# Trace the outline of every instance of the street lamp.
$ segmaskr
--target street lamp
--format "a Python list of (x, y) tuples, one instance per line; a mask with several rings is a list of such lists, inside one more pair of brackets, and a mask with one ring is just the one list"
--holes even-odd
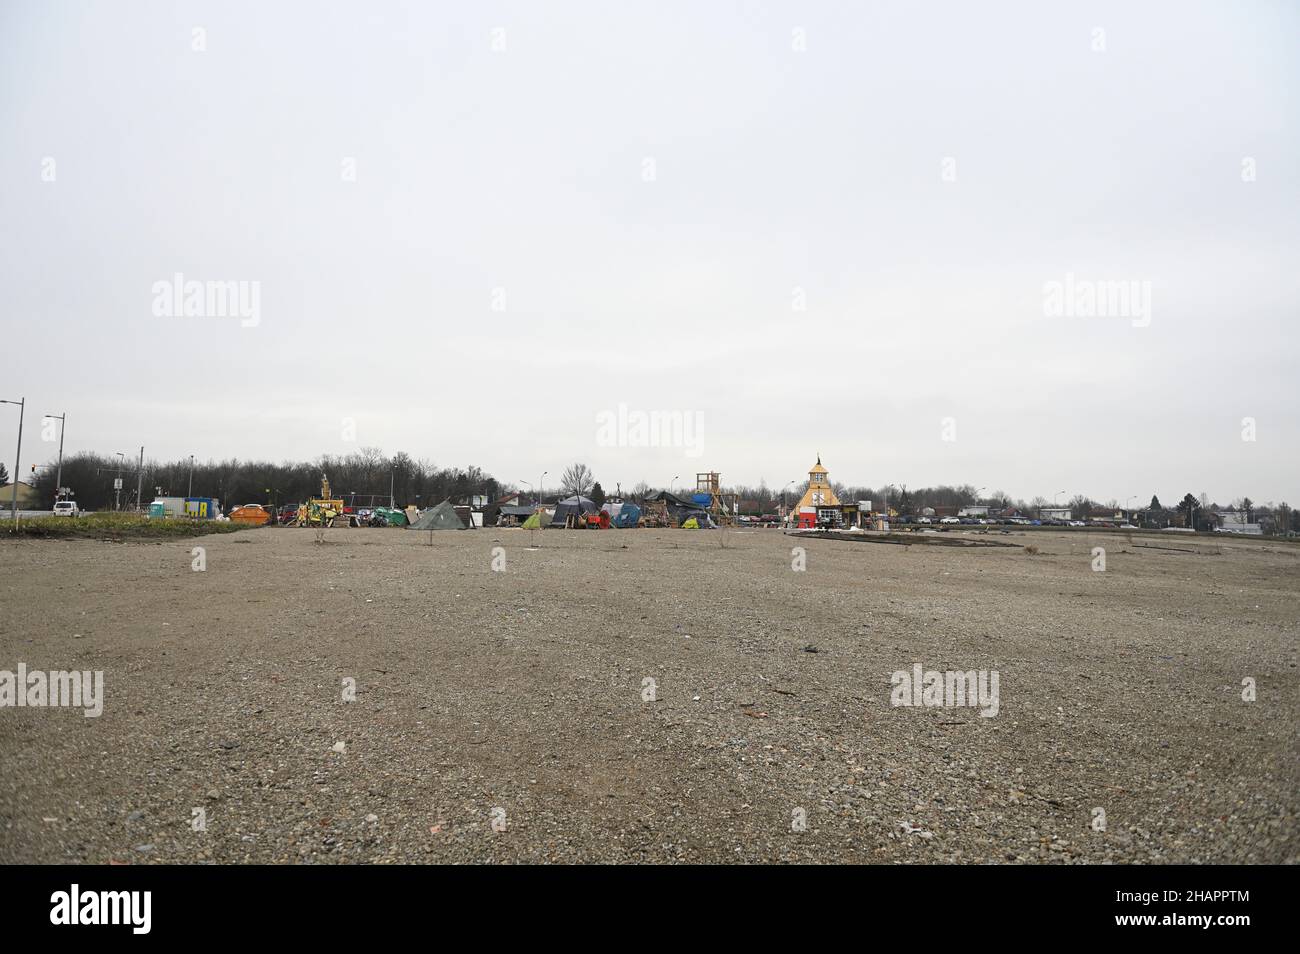
[(797, 479), (792, 479), (782, 488), (782, 520), (784, 524), (788, 526), (789, 522), (788, 517), (788, 512), (786, 504), (786, 493), (789, 487), (795, 483)]
[(537, 491), (538, 503), (539, 509), (541, 506), (541, 500), (544, 484), (544, 477), (550, 472), (543, 471), (539, 480)]
[(187, 492), (187, 497), (192, 496), (192, 483), (194, 463), (194, 454), (189, 456), (190, 465), (189, 474), (189, 480)]
[(60, 440), (56, 480), (56, 501), (60, 497), (62, 488), (61, 477), (61, 470), (64, 441), (64, 431), (66, 427), (66, 411), (63, 415), (46, 414), (45, 419), (57, 419), (61, 421), (60, 434)]
[(675, 496), (675, 480), (679, 479), (680, 475), (675, 475), (672, 480), (670, 484), (670, 488), (669, 492)]
[(534, 490), (534, 495), (536, 499), (536, 492), (531, 482), (521, 479), (520, 478), (519, 482), (524, 485), (528, 487), (530, 490)]
[(120, 511), (120, 506), (121, 476), (124, 471), (125, 456), (123, 452), (114, 452), (120, 459), (118, 468), (115, 477), (115, 510)]
[(20, 467), (22, 428), (25, 411), (25, 395), (18, 403), (10, 400), (0, 400), (0, 403), (15, 404), (20, 407), (20, 414), (14, 472), (11, 476), (12, 486), (11, 506), (12, 510), (12, 518), (16, 527), (18, 523), (18, 512), (16, 504), (18, 476)]

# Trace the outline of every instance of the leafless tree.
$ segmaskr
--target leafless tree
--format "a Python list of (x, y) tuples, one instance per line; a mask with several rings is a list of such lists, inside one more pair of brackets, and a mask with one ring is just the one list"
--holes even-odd
[(563, 493), (572, 496), (589, 496), (594, 484), (594, 476), (588, 467), (581, 463), (575, 463), (566, 469), (561, 476), (561, 489)]

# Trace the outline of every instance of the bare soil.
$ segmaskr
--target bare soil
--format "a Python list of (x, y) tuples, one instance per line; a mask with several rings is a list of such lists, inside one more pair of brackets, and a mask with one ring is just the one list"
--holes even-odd
[[(1039, 549), (874, 545), (787, 536), (778, 531), (478, 531), (328, 530), (266, 528), (182, 541), (0, 540), (0, 668), (103, 670), (104, 714), (89, 719), (78, 709), (0, 708), (0, 862), (1188, 862), (1297, 862), (1297, 631), (1300, 623), (1300, 547), (1252, 540), (1193, 542), (1161, 536), (1046, 532), (1000, 537)], [(891, 674), (918, 664), (934, 670), (997, 670), (1000, 709), (891, 706)], [(1105, 546), (1106, 570), (1093, 571), (1092, 547)], [(193, 571), (193, 546), (205, 547), (206, 570)], [(1244, 679), (1255, 680), (1255, 701), (1243, 700)], [(356, 701), (344, 701), (344, 680), (355, 680)], [(807, 569), (791, 569), (802, 546)]]

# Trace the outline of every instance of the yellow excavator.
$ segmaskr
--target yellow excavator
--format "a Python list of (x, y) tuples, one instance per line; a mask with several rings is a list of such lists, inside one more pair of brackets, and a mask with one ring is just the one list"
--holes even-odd
[(337, 517), (343, 513), (345, 501), (332, 497), (327, 475), (322, 474), (320, 497), (310, 499), (299, 507), (293, 525), (298, 526), (320, 526), (331, 527)]

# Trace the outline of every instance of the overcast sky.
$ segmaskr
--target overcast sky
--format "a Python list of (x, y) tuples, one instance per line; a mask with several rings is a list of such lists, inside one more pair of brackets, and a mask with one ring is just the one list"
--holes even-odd
[[(607, 488), (719, 469), (724, 481), (784, 485), (821, 457), (835, 480), (867, 485), (969, 483), (1022, 496), (1086, 493), (1098, 499), (1196, 494), (1300, 502), (1296, 367), (1300, 282), (1300, 5), (1284, 2), (1050, 3), (61, 3), (0, 1), (0, 312), (3, 322), (0, 398), (28, 398), (23, 460), (51, 460), (58, 444), (42, 442), (41, 413), (68, 411), (67, 449), (172, 457), (299, 459), (371, 445), (448, 465), (476, 464), (513, 483), (584, 460)], [(256, 320), (164, 313), (156, 282), (257, 282)], [(1047, 288), (1070, 277), (1075, 292), (1093, 282), (1135, 282), (1141, 291), (1118, 317), (1052, 313)], [(698, 431), (675, 447), (638, 447), (636, 431), (600, 435), (600, 413), (681, 412)], [(0, 405), (0, 456), (12, 470), (17, 409)]]

